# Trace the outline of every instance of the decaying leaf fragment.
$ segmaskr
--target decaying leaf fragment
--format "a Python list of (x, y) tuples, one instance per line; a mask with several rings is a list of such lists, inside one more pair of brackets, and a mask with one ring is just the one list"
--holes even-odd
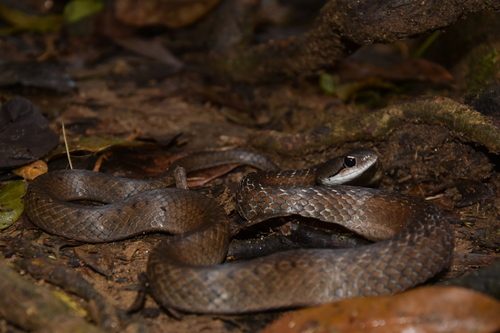
[(137, 26), (141, 26), (153, 24), (159, 24), (164, 25), (170, 28), (178, 28), (186, 26), (193, 23), (210, 11), (220, 0), (165, 0), (146, 1), (124, 0), (120, 0), (115, 3), (116, 17), (126, 23)]
[(17, 96), (4, 103), (0, 107), (0, 168), (14, 167), (28, 164), (43, 156), (58, 145), (59, 136), (50, 129), (48, 120), (44, 117), (37, 106), (27, 99), (19, 96)]
[(498, 332), (500, 328), (500, 302), (483, 294), (466, 289), (454, 287), (439, 287), (435, 286), (418, 288), (407, 292), (392, 296), (347, 299), (330, 304), (289, 313), (267, 327), (262, 333), (294, 333), (305, 332), (309, 333), (344, 332), (382, 332), (386, 333), (397, 332)]

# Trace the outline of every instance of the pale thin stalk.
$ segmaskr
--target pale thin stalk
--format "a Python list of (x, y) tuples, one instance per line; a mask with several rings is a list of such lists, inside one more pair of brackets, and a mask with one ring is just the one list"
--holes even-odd
[(62, 131), (64, 143), (68, 161), (69, 163), (70, 169), (73, 169), (72, 163), (69, 151), (69, 149), (66, 136), (65, 129), (64, 121), (62, 121)]

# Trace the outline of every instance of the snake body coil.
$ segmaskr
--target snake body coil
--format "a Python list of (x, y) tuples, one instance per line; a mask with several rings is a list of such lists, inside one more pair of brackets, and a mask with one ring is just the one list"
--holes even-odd
[[(191, 312), (208, 313), (237, 313), (320, 304), (347, 297), (394, 294), (423, 282), (441, 270), (451, 256), (453, 243), (450, 226), (436, 207), (422, 199), (368, 188), (332, 185), (316, 185), (321, 174), (340, 176), (349, 165), (348, 157), (357, 156), (367, 151), (359, 151), (310, 169), (290, 171), (267, 171), (248, 174), (243, 179), (237, 197), (238, 211), (251, 225), (272, 217), (297, 214), (339, 224), (378, 243), (355, 249), (340, 249), (293, 250), (242, 262), (223, 264), (231, 234), (226, 214), (213, 199), (190, 191), (178, 189), (153, 189), (173, 181), (168, 173), (162, 180), (142, 181), (123, 179), (86, 171), (68, 171), (52, 172), (37, 178), (30, 184), (25, 200), (27, 214), (34, 223), (48, 232), (87, 242), (100, 242), (118, 240), (145, 232), (162, 231), (174, 234), (154, 249), (149, 259), (147, 273), (153, 296), (164, 306)], [(255, 154), (234, 151), (215, 153), (215, 157), (203, 156), (187, 164), (187, 171), (194, 170), (193, 163), (210, 166), (240, 161), (260, 167), (275, 168)], [(88, 199), (110, 203), (103, 206), (82, 206), (68, 201), (77, 199)], [(208, 165), (208, 160), (218, 160)]]

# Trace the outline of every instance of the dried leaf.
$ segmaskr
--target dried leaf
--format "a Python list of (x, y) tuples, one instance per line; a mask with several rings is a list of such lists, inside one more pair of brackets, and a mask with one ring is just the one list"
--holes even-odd
[(95, 250), (90, 251), (85, 249), (81, 247), (74, 248), (74, 251), (76, 256), (83, 262), (88, 266), (98, 273), (104, 276), (108, 277), (112, 275), (113, 268), (114, 264), (114, 260), (110, 254), (106, 252), (96, 253)]
[(293, 312), (286, 315), (268, 326), (262, 333), (287, 333), (366, 332), (382, 332), (387, 333), (398, 332), (497, 332), (500, 328), (500, 302), (483, 294), (462, 288), (452, 287), (423, 287), (393, 296), (346, 299), (334, 303)]
[(115, 16), (124, 23), (136, 26), (153, 25), (161, 24), (170, 28), (180, 28), (192, 24), (209, 12), (221, 0), (198, 0), (194, 1), (190, 0), (164, 1), (154, 0), (150, 1), (120, 0), (115, 2)]
[(237, 167), (242, 164), (228, 164), (230, 165), (225, 165), (217, 167), (211, 168), (196, 172), (192, 173), (188, 178), (188, 183), (189, 187), (199, 187), (204, 185), (215, 179), (220, 177), (232, 171)]
[(58, 135), (50, 129), (48, 120), (44, 117), (37, 106), (27, 99), (19, 96), (15, 96), (0, 106), (0, 168), (9, 168), (24, 165), (33, 162), (46, 154), (58, 144)]
[(54, 90), (63, 93), (70, 92), (74, 90), (76, 86), (75, 82), (65, 70), (64, 66), (49, 62), (27, 61), (11, 61), (0, 64), (0, 87), (9, 86), (22, 85), (22, 86), (39, 88), (45, 90)]
[(17, 175), (27, 180), (32, 180), (40, 175), (48, 172), (48, 167), (46, 163), (40, 160), (38, 160), (26, 166), (13, 170), (12, 172)]

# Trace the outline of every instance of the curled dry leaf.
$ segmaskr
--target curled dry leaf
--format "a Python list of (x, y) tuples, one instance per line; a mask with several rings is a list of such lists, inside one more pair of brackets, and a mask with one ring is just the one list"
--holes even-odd
[(386, 333), (407, 331), (416, 332), (497, 332), (500, 328), (500, 302), (483, 294), (462, 288), (452, 287), (423, 287), (393, 296), (346, 299), (334, 303), (293, 312), (286, 315), (268, 326), (262, 333), (286, 333), (367, 332), (382, 332)]
[(170, 28), (180, 28), (192, 24), (202, 17), (214, 7), (221, 0), (172, 0), (139, 1), (129, 0), (120, 0), (115, 2), (115, 14), (118, 19), (130, 25), (141, 26), (154, 24), (158, 24), (166, 26)]
[(46, 163), (44, 161), (38, 160), (26, 166), (11, 171), (15, 174), (27, 180), (32, 180), (40, 175), (48, 172), (48, 167)]

